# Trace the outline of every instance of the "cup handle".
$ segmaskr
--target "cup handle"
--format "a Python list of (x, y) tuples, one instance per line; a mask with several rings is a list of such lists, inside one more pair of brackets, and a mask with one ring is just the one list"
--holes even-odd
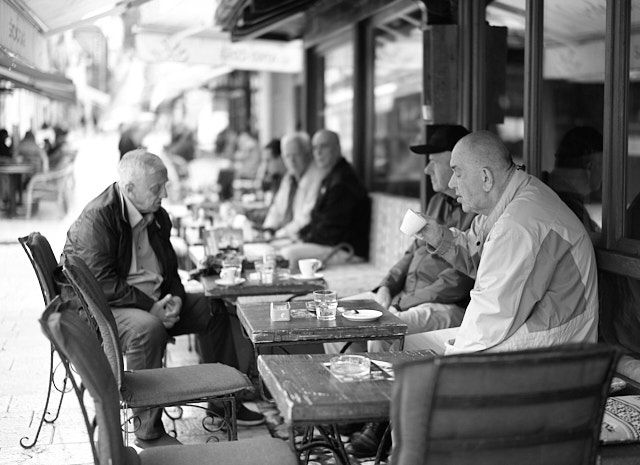
[(322, 261), (319, 260), (318, 259), (314, 265), (313, 269), (314, 273), (319, 269), (322, 267)]

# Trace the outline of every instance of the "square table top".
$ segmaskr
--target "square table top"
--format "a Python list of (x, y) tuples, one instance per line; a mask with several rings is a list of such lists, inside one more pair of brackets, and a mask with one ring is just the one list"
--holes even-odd
[(254, 345), (265, 344), (277, 344), (282, 345), (299, 342), (320, 342), (349, 341), (367, 339), (387, 339), (404, 337), (408, 330), (408, 325), (373, 300), (340, 300), (338, 305), (347, 309), (374, 309), (382, 312), (382, 316), (376, 320), (367, 322), (347, 320), (340, 312), (333, 321), (322, 321), (317, 319), (315, 315), (306, 310), (306, 301), (291, 301), (291, 321), (271, 321), (270, 314), (270, 302), (266, 297), (264, 302), (252, 303), (238, 303), (237, 308), (238, 317), (250, 339)]
[(215, 280), (219, 279), (219, 276), (204, 276), (200, 278), (204, 288), (204, 292), (205, 296), (217, 298), (226, 298), (243, 296), (276, 295), (289, 294), (302, 295), (310, 293), (316, 290), (321, 290), (326, 288), (326, 282), (322, 279), (303, 281), (291, 278), (283, 280), (276, 279), (273, 284), (264, 284), (246, 279), (243, 283), (231, 286), (216, 284)]
[[(350, 381), (342, 381), (334, 376), (324, 364), (336, 355), (328, 354), (262, 355), (258, 357), (258, 369), (262, 380), (274, 399), (286, 423), (294, 425), (338, 423), (385, 420), (389, 418), (393, 382), (393, 378), (385, 379)], [(433, 357), (433, 353), (427, 350), (388, 352), (361, 354), (375, 361), (394, 363), (399, 361)]]

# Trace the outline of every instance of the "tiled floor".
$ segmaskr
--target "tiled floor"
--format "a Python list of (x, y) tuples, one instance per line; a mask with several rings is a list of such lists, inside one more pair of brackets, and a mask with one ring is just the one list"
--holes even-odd
[[(117, 150), (117, 136), (99, 134), (95, 135), (76, 135), (73, 141), (79, 151), (76, 161), (76, 182), (75, 199), (66, 217), (59, 212), (55, 204), (42, 203), (36, 216), (29, 221), (20, 216), (11, 220), (0, 215), (0, 465), (32, 464), (37, 465), (76, 465), (93, 463), (86, 432), (78, 404), (73, 391), (64, 397), (60, 416), (54, 424), (44, 424), (36, 446), (27, 450), (18, 445), (23, 436), (32, 438), (44, 404), (48, 379), (49, 344), (41, 332), (37, 321), (43, 309), (43, 300), (35, 274), (16, 238), (38, 230), (48, 238), (56, 255), (60, 253), (64, 244), (66, 231), (87, 201), (94, 197), (116, 178)], [(206, 441), (208, 434), (201, 426), (202, 413), (200, 409), (186, 408), (183, 420), (178, 421), (178, 436), (184, 443), (200, 443)], [(270, 427), (239, 428), (239, 439), (270, 434), (280, 437), (286, 436), (286, 428), (281, 424), (277, 410), (265, 402), (247, 404), (266, 413)], [(188, 338), (178, 337), (175, 345), (169, 347), (168, 365), (192, 364), (197, 362), (194, 353), (188, 350)], [(363, 290), (377, 283), (373, 277), (355, 282), (347, 282), (336, 277), (342, 295), (353, 290)], [(332, 464), (332, 457), (315, 457), (310, 463)]]

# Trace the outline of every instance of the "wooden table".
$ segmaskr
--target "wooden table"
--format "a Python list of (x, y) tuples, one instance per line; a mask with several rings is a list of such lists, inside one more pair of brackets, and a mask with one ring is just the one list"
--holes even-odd
[(382, 311), (382, 315), (379, 319), (370, 322), (352, 321), (345, 318), (339, 313), (334, 321), (323, 321), (317, 320), (315, 314), (306, 311), (306, 301), (297, 301), (291, 302), (291, 310), (292, 316), (290, 321), (273, 322), (270, 318), (270, 305), (268, 301), (257, 303), (239, 303), (237, 307), (238, 317), (258, 355), (260, 347), (275, 346), (282, 346), (314, 342), (345, 342), (374, 339), (400, 340), (401, 346), (408, 329), (408, 325), (373, 300), (345, 300), (339, 302), (339, 306), (349, 309), (374, 309)]
[[(334, 452), (336, 459), (345, 464), (349, 464), (349, 460), (336, 428), (336, 424), (345, 423), (389, 420), (392, 389), (392, 377), (381, 380), (341, 381), (335, 377), (324, 364), (333, 357), (329, 354), (310, 354), (308, 355), (261, 355), (258, 359), (258, 369), (263, 383), (269, 390), (284, 420), (289, 427), (289, 438), (292, 449), (299, 454), (315, 448), (328, 448)], [(404, 351), (363, 354), (372, 360), (393, 363), (404, 360), (411, 360), (433, 356), (431, 351)], [(294, 429), (297, 425), (311, 428), (311, 433), (305, 433), (303, 443), (298, 447), (295, 442)], [(317, 429), (323, 439), (313, 439), (313, 428)]]
[(6, 177), (8, 180), (9, 199), (9, 205), (7, 215), (8, 217), (12, 217), (16, 215), (17, 208), (16, 197), (18, 194), (22, 192), (22, 181), (23, 175), (35, 173), (35, 168), (33, 165), (25, 163), (19, 163), (13, 162), (11, 163), (0, 163), (0, 175)]
[[(238, 285), (229, 286), (216, 284), (215, 281), (220, 278), (217, 276), (205, 276), (201, 278), (204, 289), (204, 295), (213, 298), (234, 298), (244, 296), (263, 296), (290, 294), (295, 296), (298, 295), (305, 295), (314, 291), (326, 288), (326, 282), (322, 279), (312, 280), (306, 281), (296, 280), (292, 278), (284, 280), (277, 280), (272, 284), (263, 284), (259, 282), (253, 282), (248, 280), (245, 273), (245, 282)], [(269, 299), (265, 298), (265, 301)]]

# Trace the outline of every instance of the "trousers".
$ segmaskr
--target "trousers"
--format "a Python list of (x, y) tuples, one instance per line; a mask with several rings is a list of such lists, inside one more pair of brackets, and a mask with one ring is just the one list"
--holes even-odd
[[(170, 329), (165, 328), (159, 319), (147, 311), (135, 308), (112, 308), (118, 329), (122, 348), (125, 355), (128, 370), (135, 370), (161, 368), (167, 343), (172, 336), (197, 333), (201, 363), (222, 363), (238, 368), (238, 362), (230, 329), (229, 318), (223, 302), (219, 300), (210, 301), (201, 293), (188, 293), (182, 307), (179, 321)], [(139, 439), (148, 440), (157, 439), (166, 433), (161, 419), (162, 409), (155, 408), (148, 410), (134, 409), (133, 414), (138, 417), (140, 424), (135, 433)]]

